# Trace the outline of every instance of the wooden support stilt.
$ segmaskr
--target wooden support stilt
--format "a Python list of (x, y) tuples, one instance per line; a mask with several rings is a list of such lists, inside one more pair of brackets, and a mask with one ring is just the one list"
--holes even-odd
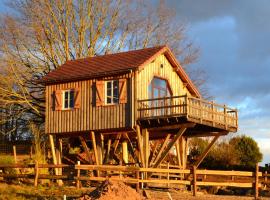
[(180, 153), (181, 165), (183, 169), (186, 169), (187, 157), (187, 138), (182, 136), (182, 137), (179, 138), (179, 147)]
[(143, 167), (148, 168), (149, 164), (149, 152), (150, 154), (149, 149), (149, 133), (147, 129), (144, 129), (142, 130), (143, 142), (144, 156), (145, 166)]
[(96, 141), (95, 134), (92, 130), (90, 134), (91, 134), (91, 136), (92, 144), (94, 152), (95, 157), (95, 161), (98, 166), (99, 164), (97, 149)]
[[(158, 154), (157, 155), (153, 163), (153, 166), (158, 160), (161, 156), (165, 148), (166, 147), (169, 140), (171, 136), (171, 134), (168, 134), (165, 139), (160, 149)], [(152, 165), (152, 164), (150, 165), (151, 167)]]
[[(49, 139), (50, 143), (52, 156), (53, 160), (53, 164), (56, 165), (57, 163), (56, 155), (55, 150), (54, 140), (52, 135), (49, 135)], [(58, 170), (59, 169), (55, 168), (55, 174), (58, 175)]]
[(117, 150), (120, 140), (122, 136), (122, 134), (118, 134), (116, 138), (115, 142), (113, 146), (113, 153), (115, 154)]
[(161, 156), (154, 165), (154, 168), (156, 168), (165, 158), (169, 152), (172, 147), (179, 138), (183, 135), (187, 128), (181, 128), (176, 135), (175, 135), (173, 139), (168, 145), (164, 151)]
[(106, 154), (104, 160), (104, 164), (107, 164), (109, 159), (111, 147), (111, 141), (113, 140), (109, 139), (108, 139), (107, 143), (107, 147)]
[(159, 145), (158, 145), (160, 141), (155, 141), (154, 146), (151, 150), (150, 152), (149, 161), (149, 166), (152, 166), (153, 161), (155, 153), (156, 152)]
[[(149, 133), (147, 129), (143, 129), (142, 132), (143, 148), (144, 163), (144, 167), (147, 168), (148, 168), (149, 162)], [(147, 179), (148, 178), (148, 174), (146, 171), (144, 174), (144, 179)]]
[[(56, 140), (56, 144), (57, 144), (55, 149), (56, 151), (56, 156), (57, 164), (61, 165), (62, 163), (62, 139), (61, 139), (57, 137)], [(62, 168), (58, 168), (58, 174), (56, 175), (62, 175)], [(62, 186), (63, 185), (63, 181), (61, 180), (57, 180), (59, 186)]]
[(102, 142), (103, 144), (102, 140), (103, 136), (102, 138), (102, 134), (98, 133), (97, 135), (96, 133), (96, 139), (97, 153), (99, 165), (102, 165), (103, 163), (103, 151)]
[(145, 163), (143, 151), (143, 147), (141, 135), (140, 126), (137, 125), (136, 127), (137, 139), (139, 150), (141, 162), (143, 167), (145, 167)]
[(128, 156), (129, 158), (128, 153), (128, 145), (127, 140), (123, 140), (122, 143), (122, 155), (124, 163), (127, 164), (129, 163)]
[[(56, 153), (55, 149), (54, 140), (52, 135), (49, 135), (50, 147), (51, 145), (51, 151), (53, 159), (53, 164), (56, 165), (57, 165), (58, 162), (57, 161)], [(55, 168), (55, 174), (58, 175), (59, 175), (59, 169), (57, 168)], [(60, 179), (58, 182), (59, 186), (63, 185), (62, 184), (62, 182)]]
[(216, 135), (211, 142), (207, 147), (205, 150), (198, 159), (195, 163), (194, 167), (195, 166), (197, 169), (198, 167), (203, 160), (209, 152), (214, 143), (215, 143), (220, 136), (221, 135)]
[(119, 144), (120, 139), (122, 135), (123, 134), (118, 134), (116, 137), (116, 138), (113, 143), (110, 151), (110, 155), (109, 156), (115, 160), (118, 164), (120, 163), (120, 159), (117, 157), (116, 152), (117, 148)]
[[(96, 139), (95, 133), (92, 131), (91, 130), (91, 134), (92, 144), (94, 152), (96, 165), (100, 165), (98, 153)], [(96, 175), (99, 176), (100, 175), (99, 171), (96, 171)]]
[(100, 135), (101, 141), (101, 149), (102, 155), (102, 159), (101, 163), (103, 163), (103, 160), (105, 156), (104, 143), (104, 135), (102, 134)]
[(93, 163), (89, 149), (86, 142), (85, 138), (81, 136), (79, 136), (80, 141), (83, 147), (85, 154), (86, 152), (87, 159), (89, 163), (89, 164), (93, 164)]
[[(57, 137), (57, 143), (56, 152), (57, 164), (62, 164), (62, 139)], [(60, 168), (58, 168), (58, 175), (62, 175), (62, 169)]]
[(133, 158), (135, 163), (139, 163), (139, 160), (135, 152), (135, 149), (127, 133), (125, 133), (125, 138), (127, 139), (128, 143), (128, 150), (131, 154), (131, 155)]
[(180, 138), (176, 141), (175, 145), (177, 157), (178, 165), (181, 170), (182, 166), (180, 151), (180, 141), (179, 143)]

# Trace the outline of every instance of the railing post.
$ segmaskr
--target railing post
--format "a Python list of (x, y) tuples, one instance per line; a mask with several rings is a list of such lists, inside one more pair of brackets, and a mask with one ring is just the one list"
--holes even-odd
[(197, 194), (197, 177), (196, 170), (196, 166), (194, 166), (192, 167), (193, 177), (193, 196), (196, 196)]
[[(77, 169), (77, 174), (76, 187), (79, 188), (80, 188), (80, 179), (79, 181), (80, 175), (80, 169)], [(80, 166), (80, 161), (77, 161), (77, 165)]]
[(185, 111), (188, 118), (189, 111), (188, 107), (189, 107), (188, 97), (186, 93), (185, 98), (186, 110)]
[(259, 175), (258, 177), (259, 170), (259, 166), (257, 162), (256, 164), (254, 176), (255, 180), (254, 187), (254, 199), (257, 200), (259, 196), (259, 186), (258, 188), (259, 184)]
[(39, 172), (38, 161), (35, 161), (35, 165), (34, 172), (35, 172), (34, 185), (36, 188), (38, 185), (38, 176)]

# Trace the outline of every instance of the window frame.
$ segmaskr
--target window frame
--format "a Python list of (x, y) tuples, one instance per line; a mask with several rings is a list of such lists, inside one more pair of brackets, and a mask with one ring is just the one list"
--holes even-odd
[[(75, 108), (75, 89), (65, 89), (67, 90), (62, 90), (62, 110), (74, 110)], [(65, 100), (66, 102), (65, 95), (67, 91), (68, 93), (68, 107), (65, 107)], [(71, 92), (73, 92), (73, 107), (69, 106), (71, 105)]]
[[(107, 80), (103, 82), (105, 82), (104, 91), (105, 95), (104, 96), (104, 105), (116, 105), (120, 104), (120, 100), (119, 87), (119, 81), (118, 79), (115, 79), (111, 80)], [(117, 92), (118, 90), (117, 102), (114, 102), (114, 82), (117, 82)], [(107, 85), (110, 81), (111, 85), (111, 94), (109, 97), (107, 94)], [(108, 103), (108, 97), (111, 98), (111, 103)]]

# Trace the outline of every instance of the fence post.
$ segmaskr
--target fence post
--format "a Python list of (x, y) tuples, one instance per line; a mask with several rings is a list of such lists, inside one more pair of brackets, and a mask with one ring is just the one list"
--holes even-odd
[(13, 145), (13, 150), (14, 160), (15, 164), (17, 164), (17, 160), (16, 149), (16, 145)]
[(35, 174), (34, 185), (36, 188), (38, 185), (38, 178), (39, 170), (38, 161), (35, 161), (35, 166), (34, 170)]
[[(208, 179), (207, 178), (206, 172), (205, 174), (204, 175), (204, 180)], [(206, 170), (205, 168), (204, 171), (205, 173), (206, 171)]]
[(257, 200), (259, 195), (259, 188), (258, 187), (259, 183), (259, 179), (258, 175), (259, 171), (259, 166), (257, 162), (254, 175), (255, 180), (254, 187), (254, 196), (255, 200)]
[[(170, 178), (170, 175), (168, 171), (167, 175), (167, 179), (169, 182)], [(169, 161), (167, 164), (167, 168), (169, 171)], [(170, 185), (168, 181), (167, 185), (168, 189)]]
[(226, 115), (227, 115), (226, 105), (225, 104), (223, 110), (224, 108), (224, 117), (225, 129), (227, 129), (227, 119)]
[(138, 192), (140, 188), (140, 184), (139, 179), (140, 179), (139, 175), (139, 171), (136, 171), (136, 177), (137, 181), (136, 186), (136, 191)]
[[(121, 169), (119, 172), (119, 178), (122, 179), (123, 177)], [(119, 164), (120, 164), (121, 167), (122, 165), (122, 161), (121, 159)]]
[(196, 196), (197, 194), (197, 179), (196, 170), (196, 166), (193, 166), (192, 170), (193, 174), (193, 196)]
[[(79, 181), (80, 175), (80, 169), (77, 169), (77, 174), (76, 187), (79, 188), (80, 188), (80, 179)], [(77, 165), (80, 166), (80, 161), (77, 161)]]
[(266, 171), (265, 170), (264, 179), (265, 185), (266, 183), (268, 179), (267, 180), (268, 172)]

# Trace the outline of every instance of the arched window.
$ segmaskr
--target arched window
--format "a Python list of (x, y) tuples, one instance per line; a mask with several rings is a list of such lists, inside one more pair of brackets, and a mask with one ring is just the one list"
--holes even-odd
[(149, 98), (157, 98), (168, 97), (172, 95), (170, 87), (168, 83), (165, 79), (161, 79), (161, 78), (154, 77), (150, 83), (148, 87), (149, 94)]
[(161, 98), (173, 96), (169, 85), (167, 81), (167, 80), (161, 78), (155, 77), (154, 77), (150, 83), (148, 87), (149, 95), (149, 99), (154, 99), (156, 100), (151, 100), (147, 106), (150, 107), (155, 107), (158, 109), (151, 109), (149, 114), (152, 116), (161, 116), (167, 114), (169, 114), (167, 109), (162, 108), (171, 104), (170, 99), (163, 99)]

